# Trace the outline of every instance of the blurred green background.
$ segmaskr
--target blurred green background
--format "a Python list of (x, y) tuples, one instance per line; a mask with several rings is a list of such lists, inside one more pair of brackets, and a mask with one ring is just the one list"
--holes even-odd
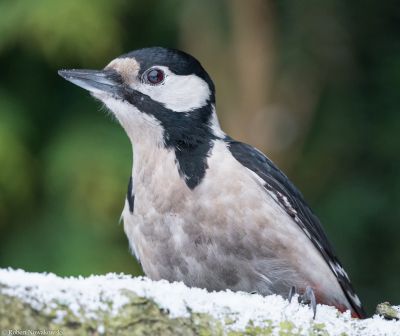
[(223, 128), (232, 136), (257, 146), (277, 162), (302, 191), (322, 222), (369, 312), (377, 303), (387, 300), (400, 304), (400, 260), (400, 3), (395, 1), (308, 0), (304, 1), (273, 0), (227, 1), (166, 0), (162, 1), (86, 0), (55, 1), (51, 0), (1, 0), (0, 8), (0, 267), (22, 268), (31, 271), (48, 271), (63, 275), (121, 272), (140, 274), (140, 268), (128, 251), (128, 244), (119, 221), (131, 167), (131, 145), (122, 130), (87, 93), (61, 79), (56, 71), (61, 68), (101, 68), (119, 54), (138, 48), (157, 45), (182, 49), (196, 56), (213, 77), (217, 87), (217, 108)]

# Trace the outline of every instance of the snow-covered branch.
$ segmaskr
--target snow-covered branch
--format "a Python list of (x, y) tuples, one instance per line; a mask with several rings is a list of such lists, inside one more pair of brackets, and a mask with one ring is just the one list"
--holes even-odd
[[(393, 320), (389, 321), (377, 315), (365, 320), (352, 319), (349, 313), (342, 314), (331, 307), (318, 305), (316, 319), (312, 320), (312, 313), (309, 308), (298, 304), (295, 299), (290, 303), (279, 296), (274, 295), (266, 297), (244, 293), (235, 293), (228, 291), (210, 293), (202, 289), (186, 287), (183, 283), (169, 283), (165, 281), (154, 281), (141, 277), (132, 278), (126, 275), (109, 274), (102, 276), (91, 276), (87, 278), (62, 278), (52, 274), (27, 273), (21, 270), (0, 269), (0, 330), (3, 335), (88, 335), (242, 335), (374, 335), (400, 335), (400, 321)], [(391, 307), (393, 313), (400, 312), (399, 307)]]

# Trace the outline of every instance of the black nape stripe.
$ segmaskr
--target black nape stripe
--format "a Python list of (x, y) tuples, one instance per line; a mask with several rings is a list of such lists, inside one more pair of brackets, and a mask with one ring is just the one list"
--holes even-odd
[(128, 185), (127, 198), (129, 209), (130, 213), (133, 213), (134, 207), (135, 196), (132, 191), (132, 177), (130, 177)]

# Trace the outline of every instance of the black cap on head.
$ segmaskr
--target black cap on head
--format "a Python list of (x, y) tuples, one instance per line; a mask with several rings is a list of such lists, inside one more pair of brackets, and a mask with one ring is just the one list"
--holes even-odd
[(212, 93), (211, 102), (215, 103), (215, 87), (213, 82), (198, 60), (192, 56), (182, 51), (176, 49), (160, 47), (150, 47), (148, 48), (139, 49), (119, 56), (118, 58), (135, 58), (140, 65), (140, 69), (139, 74), (141, 74), (154, 65), (165, 66), (169, 68), (174, 73), (178, 75), (187, 75), (194, 74), (203, 79), (209, 86), (210, 90)]

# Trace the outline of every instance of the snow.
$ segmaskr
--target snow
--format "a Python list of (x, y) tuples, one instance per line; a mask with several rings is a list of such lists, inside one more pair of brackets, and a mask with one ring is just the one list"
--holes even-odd
[[(0, 291), (4, 294), (17, 297), (34, 308), (49, 310), (56, 309), (61, 304), (69, 309), (77, 318), (84, 317), (99, 320), (98, 331), (101, 335), (105, 330), (99, 312), (111, 312), (114, 317), (129, 300), (123, 291), (130, 290), (140, 296), (152, 299), (162, 308), (169, 312), (170, 317), (190, 317), (190, 312), (207, 313), (223, 322), (228, 319), (234, 321), (226, 325), (227, 330), (243, 330), (251, 320), (254, 326), (265, 326), (265, 320), (271, 321), (273, 326), (278, 326), (283, 320), (288, 320), (295, 324), (296, 328), (306, 334), (313, 323), (324, 323), (326, 329), (330, 335), (340, 335), (344, 332), (348, 335), (378, 336), (383, 335), (400, 335), (400, 321), (388, 321), (376, 315), (371, 318), (363, 320), (351, 319), (349, 312), (342, 314), (332, 307), (318, 304), (316, 319), (312, 321), (312, 312), (308, 307), (298, 304), (295, 297), (291, 303), (279, 296), (273, 295), (265, 297), (259, 295), (240, 292), (235, 293), (228, 290), (221, 292), (208, 292), (204, 289), (194, 288), (189, 288), (180, 282), (154, 281), (144, 277), (133, 277), (121, 274), (93, 275), (87, 278), (79, 277), (62, 278), (50, 273), (27, 273), (22, 270), (0, 269)], [(60, 322), (66, 314), (65, 310), (57, 310), (54, 322)]]

